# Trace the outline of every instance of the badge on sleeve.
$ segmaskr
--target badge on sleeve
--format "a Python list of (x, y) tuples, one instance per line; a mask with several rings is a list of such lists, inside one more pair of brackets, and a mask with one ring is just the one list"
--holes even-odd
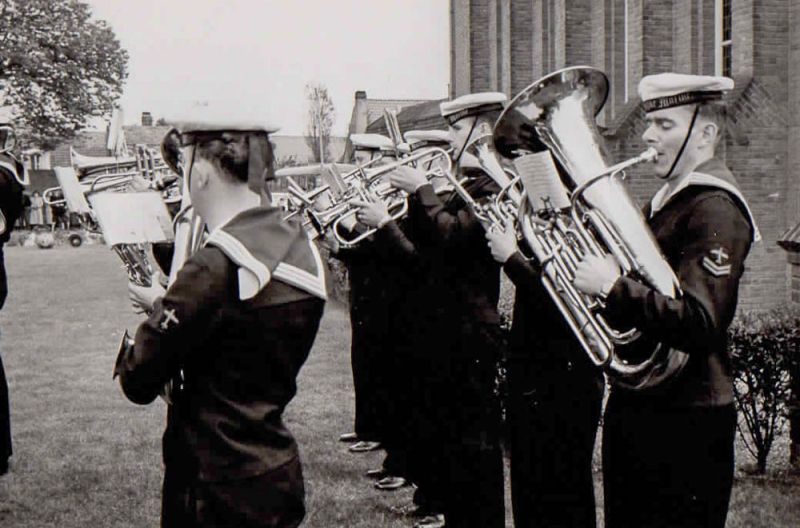
[(730, 275), (732, 266), (729, 262), (729, 255), (723, 247), (719, 245), (719, 247), (710, 251), (703, 259), (702, 264), (705, 269), (715, 277), (720, 277)]
[(164, 311), (163, 319), (160, 323), (160, 328), (167, 331), (171, 324), (175, 324), (180, 323), (176, 315), (174, 307), (173, 309), (168, 309)]

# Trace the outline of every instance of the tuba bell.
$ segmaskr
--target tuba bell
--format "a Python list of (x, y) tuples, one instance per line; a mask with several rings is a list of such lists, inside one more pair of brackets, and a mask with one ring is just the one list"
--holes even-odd
[(638, 163), (655, 160), (657, 153), (652, 149), (615, 165), (610, 164), (594, 118), (606, 102), (609, 82), (603, 72), (590, 67), (579, 66), (559, 70), (533, 83), (514, 98), (498, 119), (494, 132), (495, 145), (501, 154), (513, 160), (527, 196), (520, 204), (518, 220), (525, 241), (542, 269), (543, 284), (593, 363), (604, 370), (613, 383), (633, 389), (653, 387), (680, 371), (688, 359), (687, 354), (651, 340), (636, 329), (614, 329), (603, 317), (604, 300), (585, 295), (574, 288), (572, 282), (577, 264), (585, 254), (612, 255), (626, 276), (630, 276), (673, 298), (680, 295), (678, 279), (662, 254), (640, 210), (629, 195), (621, 178), (624, 170)]

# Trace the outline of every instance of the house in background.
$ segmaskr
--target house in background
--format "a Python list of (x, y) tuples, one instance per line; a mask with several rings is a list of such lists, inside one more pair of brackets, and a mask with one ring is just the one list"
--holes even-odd
[[(435, 100), (415, 99), (369, 99), (365, 91), (360, 90), (355, 92), (354, 104), (348, 129), (348, 137), (342, 161), (346, 162), (352, 158), (352, 145), (349, 140), (349, 135), (359, 133), (376, 133), (387, 135), (386, 127), (384, 121), (384, 110), (389, 109), (397, 112), (398, 120), (402, 132), (418, 128), (445, 128), (446, 125), (439, 115), (438, 107), (439, 101)], [(435, 117), (430, 119), (430, 110), (435, 107)]]

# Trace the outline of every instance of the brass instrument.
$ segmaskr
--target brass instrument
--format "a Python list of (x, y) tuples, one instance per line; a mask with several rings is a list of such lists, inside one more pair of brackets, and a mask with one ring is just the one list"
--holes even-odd
[[(625, 169), (639, 163), (654, 160), (657, 154), (652, 148), (633, 159), (610, 165), (594, 117), (604, 105), (608, 90), (608, 80), (601, 71), (588, 67), (573, 67), (557, 71), (535, 82), (514, 98), (497, 121), (494, 135), (495, 143), (502, 154), (514, 160), (527, 194), (518, 211), (519, 224), (525, 240), (542, 269), (542, 282), (593, 363), (602, 368), (614, 383), (636, 389), (654, 386), (682, 368), (689, 356), (659, 343), (648, 343), (636, 329), (613, 329), (602, 316), (603, 301), (580, 293), (572, 284), (577, 264), (585, 254), (612, 255), (619, 264), (624, 275), (633, 276), (670, 298), (680, 295), (678, 279), (663, 256), (639, 209), (632, 200), (619, 177)], [(552, 158), (558, 161), (563, 171), (558, 170)]]
[(493, 132), (485, 123), (481, 123), (476, 129), (476, 137), (465, 147), (465, 152), (470, 154), (477, 160), (480, 167), (500, 188), (500, 192), (483, 204), (478, 204), (473, 200), (467, 201), (463, 195), (467, 193), (459, 183), (453, 178), (451, 183), (464, 201), (487, 230), (500, 229), (507, 223), (516, 223), (517, 213), (524, 198), (524, 191), (519, 176), (512, 170), (504, 166), (494, 145)]
[(375, 228), (370, 228), (361, 233), (356, 234), (352, 232), (358, 207), (352, 204), (352, 200), (370, 201), (379, 200), (385, 204), (392, 218), (398, 220), (404, 217), (408, 210), (407, 193), (391, 186), (384, 177), (402, 166), (419, 166), (426, 170), (427, 179), (446, 175), (453, 169), (449, 151), (436, 147), (419, 150), (398, 161), (373, 168), (374, 163), (357, 168), (350, 172), (342, 175), (334, 167), (322, 173), (327, 183), (307, 193), (289, 183), (289, 192), (300, 202), (311, 226), (320, 236), (330, 230), (342, 248), (353, 247), (377, 231)]

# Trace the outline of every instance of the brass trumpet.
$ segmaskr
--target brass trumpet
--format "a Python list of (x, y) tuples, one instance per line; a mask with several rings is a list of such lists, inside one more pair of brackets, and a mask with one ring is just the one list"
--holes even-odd
[(355, 216), (359, 208), (350, 203), (355, 200), (368, 201), (378, 200), (386, 204), (392, 219), (399, 220), (407, 214), (408, 208), (407, 193), (393, 187), (385, 180), (385, 176), (403, 166), (418, 166), (424, 169), (428, 179), (449, 174), (453, 170), (449, 151), (436, 147), (431, 147), (415, 152), (400, 160), (376, 168), (360, 167), (342, 176), (334, 167), (322, 174), (328, 180), (326, 184), (307, 193), (295, 188), (290, 179), (289, 191), (303, 206), (303, 212), (307, 217), (310, 225), (320, 237), (330, 230), (341, 247), (348, 248), (353, 247), (377, 231), (374, 227), (354, 236), (352, 229), (356, 222)]

